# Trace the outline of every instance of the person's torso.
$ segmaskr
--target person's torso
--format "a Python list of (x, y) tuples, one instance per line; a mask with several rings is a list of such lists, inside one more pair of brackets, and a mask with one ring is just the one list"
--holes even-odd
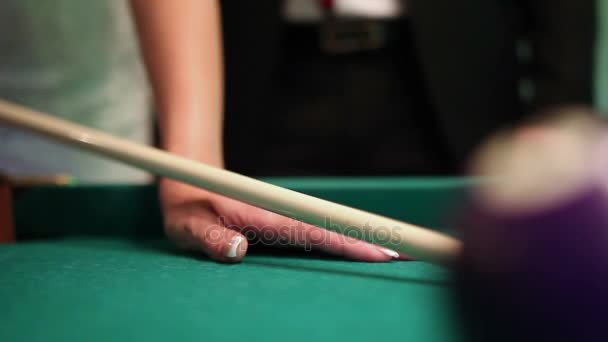
[[(149, 94), (144, 71), (141, 63), (127, 1), (121, 0), (88, 1), (72, 0), (59, 0), (50, 2), (31, 0), (5, 0), (0, 3), (0, 97), (53, 114), (65, 119), (99, 129), (141, 143), (151, 143), (151, 119), (149, 111)], [(26, 173), (43, 174), (68, 173), (85, 182), (137, 182), (150, 180), (146, 174), (13, 128), (0, 125), (0, 170), (11, 173)]]

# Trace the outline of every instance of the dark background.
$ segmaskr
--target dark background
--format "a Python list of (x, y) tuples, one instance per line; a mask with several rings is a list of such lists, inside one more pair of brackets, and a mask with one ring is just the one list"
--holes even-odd
[[(327, 175), (445, 175), (461, 173), (477, 143), (497, 129), (513, 124), (539, 110), (563, 104), (592, 105), (592, 60), (595, 29), (595, 2), (590, 0), (575, 2), (563, 0), (551, 1), (466, 0), (461, 3), (440, 0), (410, 1), (416, 16), (382, 22), (388, 33), (388, 43), (381, 49), (337, 55), (327, 54), (319, 48), (319, 24), (289, 24), (280, 17), (282, 0), (259, 1), (222, 1), (226, 78), (225, 150), (227, 169), (254, 176)], [(520, 80), (534, 84), (534, 96), (518, 97)], [(482, 89), (475, 89), (473, 82), (486, 75), (475, 71), (498, 69), (492, 79), (478, 82)], [(454, 44), (452, 56), (438, 45), (427, 47), (437, 39), (446, 39), (444, 45)], [(466, 35), (461, 41), (450, 42), (452, 31)], [(496, 87), (496, 96), (483, 94), (488, 84)], [(425, 32), (412, 26), (426, 20)], [(471, 24), (465, 11), (478, 21)], [(434, 96), (438, 87), (444, 98)], [(427, 78), (436, 73), (434, 84)]]

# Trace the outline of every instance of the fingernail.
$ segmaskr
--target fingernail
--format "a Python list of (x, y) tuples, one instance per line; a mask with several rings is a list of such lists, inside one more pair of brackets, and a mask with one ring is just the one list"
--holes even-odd
[(233, 258), (237, 256), (238, 247), (240, 246), (244, 239), (242, 236), (235, 236), (230, 240), (229, 245), (230, 247), (226, 253), (225, 256), (229, 258)]
[(396, 251), (386, 248), (379, 248), (380, 251), (394, 259), (398, 259), (399, 257), (399, 253), (396, 252)]

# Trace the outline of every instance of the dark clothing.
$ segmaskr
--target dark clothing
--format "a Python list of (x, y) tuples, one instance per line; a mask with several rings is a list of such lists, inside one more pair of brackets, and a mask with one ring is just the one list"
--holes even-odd
[[(478, 144), (497, 129), (517, 122), (537, 109), (568, 103), (591, 104), (595, 23), (595, 1), (539, 0), (409, 0), (408, 18), (387, 24), (393, 39), (382, 49), (345, 55), (329, 55), (319, 50), (318, 35), (314, 25), (284, 25), (279, 17), (280, 1), (240, 2), (223, 1), (227, 83), (226, 88), (226, 162), (229, 169), (252, 175), (363, 175), (442, 174), (458, 173)], [(519, 91), (521, 78), (529, 78), (535, 86), (535, 95), (530, 103), (522, 101)], [(525, 63), (519, 53), (522, 38), (528, 39), (532, 54)]]
[[(536, 110), (566, 104), (592, 104), (593, 58), (595, 43), (595, 0), (541, 0), (471, 0), (461, 1), (439, 0), (411, 0), (412, 25), (429, 96), (436, 109), (440, 127), (452, 154), (462, 163), (479, 142), (500, 127), (517, 122)], [(519, 94), (519, 82), (523, 76), (529, 77), (534, 85), (535, 94), (529, 106), (521, 102)], [(517, 44), (526, 38), (532, 48), (532, 55), (526, 66), (517, 56)]]

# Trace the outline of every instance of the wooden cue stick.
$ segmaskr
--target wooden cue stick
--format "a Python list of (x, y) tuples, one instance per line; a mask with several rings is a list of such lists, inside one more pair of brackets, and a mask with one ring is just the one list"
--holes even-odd
[[(125, 163), (158, 175), (193, 185), (283, 215), (311, 224), (343, 233), (356, 231), (366, 241), (379, 244), (422, 260), (444, 265), (450, 265), (461, 250), (461, 241), (428, 229), (313, 197), (218, 168), (175, 155), (159, 149), (139, 144), (96, 130), (53, 117), (49, 115), (0, 99), (0, 121), (45, 135), (63, 142)], [(331, 220), (331, 227), (326, 227), (326, 218)]]

